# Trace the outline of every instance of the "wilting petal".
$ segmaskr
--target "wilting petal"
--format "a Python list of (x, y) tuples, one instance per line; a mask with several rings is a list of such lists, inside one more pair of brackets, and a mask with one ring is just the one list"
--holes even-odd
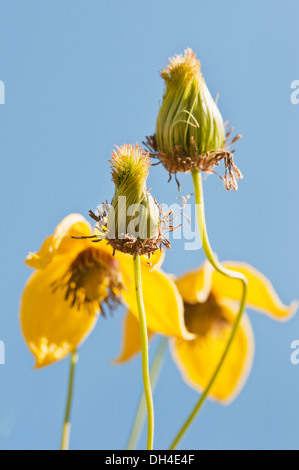
[[(128, 311), (125, 317), (123, 326), (123, 330), (122, 349), (120, 355), (114, 362), (116, 364), (124, 362), (132, 358), (141, 351), (141, 344), (140, 325), (135, 316)], [(148, 340), (152, 337), (154, 333), (148, 330)]]
[[(143, 294), (148, 328), (154, 332), (170, 336), (189, 338), (194, 337), (187, 332), (185, 327), (183, 313), (183, 301), (174, 282), (160, 269), (153, 268), (143, 259), (141, 263)], [(116, 256), (120, 263), (123, 275), (123, 280), (125, 287), (123, 294), (124, 299), (131, 312), (137, 319), (139, 318), (137, 306), (134, 278), (133, 261), (132, 256), (125, 255), (121, 256), (117, 255)]]
[[(294, 314), (298, 307), (298, 303), (294, 302), (289, 306), (283, 305), (272, 285), (268, 279), (264, 275), (248, 264), (244, 263), (230, 262), (224, 262), (224, 266), (231, 270), (235, 270), (245, 275), (248, 280), (248, 306), (253, 309), (264, 313), (277, 320), (287, 320)], [(241, 283), (237, 280), (232, 280), (214, 271), (212, 278), (212, 293), (219, 299), (225, 298), (240, 301), (242, 293), (242, 288)]]
[(26, 265), (35, 269), (44, 269), (52, 260), (55, 254), (63, 254), (72, 251), (80, 251), (83, 245), (87, 244), (87, 240), (75, 240), (71, 238), (74, 236), (89, 236), (91, 232), (90, 226), (83, 216), (79, 214), (72, 214), (63, 219), (58, 225), (53, 235), (47, 238), (40, 249), (37, 253), (29, 253), (26, 259)]
[[(197, 336), (194, 340), (188, 341), (180, 339), (171, 339), (171, 349), (173, 357), (185, 381), (193, 388), (201, 392), (206, 388), (220, 360), (228, 341), (231, 331), (231, 326), (234, 321), (236, 313), (231, 306), (226, 305), (223, 309), (223, 314), (230, 324), (221, 328), (215, 329), (205, 336)], [(231, 402), (241, 390), (246, 381), (250, 371), (253, 359), (254, 351), (254, 338), (250, 322), (246, 314), (245, 314), (236, 334), (236, 336), (220, 372), (210, 392), (210, 397), (227, 404)]]
[(212, 273), (213, 269), (207, 260), (199, 269), (187, 273), (182, 277), (177, 279), (176, 282), (179, 291), (185, 302), (191, 303), (204, 302), (207, 298), (210, 292), (211, 288)]
[(62, 359), (77, 348), (91, 332), (96, 323), (97, 317), (94, 307), (87, 310), (83, 303), (80, 310), (71, 306), (71, 300), (65, 301), (65, 294), (62, 289), (58, 288), (53, 293), (53, 283), (62, 277), (66, 270), (70, 262), (70, 256), (58, 256), (47, 268), (36, 272), (30, 278), (25, 288), (21, 302), (21, 309), (20, 318), (23, 335), (29, 348), (35, 356), (36, 362), (36, 368), (45, 366)]
[(53, 243), (53, 235), (48, 237), (47, 237), (43, 243), (40, 249), (37, 253), (29, 253), (25, 261), (28, 266), (35, 269), (42, 269), (48, 265), (51, 261), (53, 257), (53, 251), (52, 247)]

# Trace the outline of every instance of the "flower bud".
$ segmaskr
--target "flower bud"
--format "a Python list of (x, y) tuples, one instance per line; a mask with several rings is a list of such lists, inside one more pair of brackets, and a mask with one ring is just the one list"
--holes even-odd
[(175, 229), (171, 223), (174, 219), (169, 219), (172, 215), (172, 209), (164, 214), (163, 210), (153, 198), (145, 186), (150, 166), (149, 154), (137, 145), (124, 145), (112, 152), (112, 157), (110, 161), (112, 168), (112, 179), (115, 185), (115, 193), (111, 203), (102, 204), (101, 210), (97, 207), (97, 214), (89, 210), (90, 217), (97, 222), (95, 228), (95, 233), (91, 235), (72, 238), (91, 239), (94, 244), (104, 240), (113, 247), (113, 256), (117, 250), (135, 257), (143, 255), (147, 255), (149, 259), (153, 253), (164, 246), (169, 249), (170, 243), (166, 236), (166, 232), (171, 232)]
[(124, 145), (112, 153), (112, 179), (115, 184), (115, 193), (110, 205), (107, 203), (102, 205), (102, 211), (98, 210), (98, 216), (90, 210), (90, 215), (96, 222), (96, 233), (88, 238), (92, 238), (94, 243), (105, 240), (113, 247), (114, 252), (117, 250), (135, 257), (139, 255), (147, 255), (149, 259), (153, 253), (164, 245), (168, 250), (170, 243), (165, 234), (174, 230), (170, 218), (172, 211), (168, 211), (165, 215), (146, 187), (146, 182), (150, 165), (149, 154), (137, 145)]
[(111, 161), (112, 167), (112, 179), (115, 184), (115, 193), (108, 214), (107, 224), (109, 236), (114, 235), (118, 239), (123, 239), (127, 237), (133, 237), (140, 240), (144, 240), (153, 238), (157, 236), (159, 227), (159, 211), (157, 206), (146, 187), (146, 183), (150, 163), (148, 154), (137, 145), (124, 145), (113, 152)]
[[(225, 175), (223, 179), (226, 189), (237, 189), (236, 179), (241, 179), (242, 175), (233, 162), (233, 155), (228, 149), (227, 141), (231, 131), (226, 134), (222, 116), (206, 85), (200, 69), (200, 63), (191, 49), (187, 49), (184, 55), (178, 55), (170, 59), (169, 65), (160, 73), (165, 82), (165, 89), (161, 106), (157, 118), (155, 135), (147, 138), (147, 145), (150, 150), (151, 156), (159, 159), (170, 175), (180, 172), (186, 172), (196, 169), (211, 173), (222, 159), (225, 165)], [(236, 142), (241, 136), (237, 135), (232, 142)]]
[(198, 152), (201, 156), (210, 151), (221, 149), (224, 144), (225, 138), (225, 130), (223, 121), (217, 106), (212, 97), (206, 85), (200, 69), (200, 63), (191, 49), (187, 49), (184, 56), (178, 55), (171, 59), (169, 64), (166, 69), (162, 70), (161, 75), (165, 82), (165, 90), (162, 103), (159, 112), (156, 124), (156, 135), (157, 147), (164, 153), (171, 153), (173, 149), (176, 145), (180, 145), (184, 153), (188, 155), (191, 142), (194, 141)]

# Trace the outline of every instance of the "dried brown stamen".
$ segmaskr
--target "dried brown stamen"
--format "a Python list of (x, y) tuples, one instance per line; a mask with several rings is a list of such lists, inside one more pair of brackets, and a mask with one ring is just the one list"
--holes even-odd
[(97, 305), (103, 314), (103, 304), (106, 304), (110, 310), (116, 308), (120, 302), (121, 298), (122, 285), (118, 263), (110, 254), (96, 248), (91, 247), (79, 253), (66, 272), (63, 276), (52, 284), (53, 292), (59, 289), (63, 289), (65, 296), (65, 300), (70, 302), (72, 307), (76, 306), (79, 310), (83, 304), (94, 311), (93, 306)]
[(229, 326), (230, 324), (223, 314), (223, 309), (216, 301), (213, 295), (211, 294), (206, 301), (202, 303), (190, 304), (186, 302), (184, 304), (184, 309), (185, 321), (188, 331), (199, 336), (205, 336), (211, 332), (218, 333)]
[(234, 163), (233, 152), (228, 150), (229, 146), (238, 141), (242, 135), (235, 136), (230, 143), (228, 143), (233, 127), (227, 132), (223, 148), (214, 150), (199, 156), (197, 147), (193, 137), (191, 137), (188, 154), (184, 152), (182, 145), (176, 145), (170, 154), (162, 152), (158, 149), (155, 135), (146, 138), (144, 144), (149, 151), (151, 157), (158, 159), (169, 173), (169, 182), (174, 174), (180, 191), (180, 186), (177, 180), (177, 173), (181, 172), (184, 173), (197, 169), (207, 173), (215, 173), (215, 169), (221, 161), (224, 161), (225, 171), (224, 177), (220, 176), (224, 183), (226, 190), (237, 190), (238, 186), (237, 181), (243, 178), (242, 174), (238, 168)]
[(163, 246), (168, 249), (170, 248), (170, 242), (166, 237), (166, 233), (173, 232), (177, 227), (172, 226), (173, 219), (170, 218), (173, 212), (172, 209), (165, 214), (162, 207), (158, 205), (156, 199), (155, 202), (159, 210), (159, 225), (155, 237), (148, 239), (142, 240), (128, 234), (119, 234), (118, 237), (112, 236), (109, 233), (107, 225), (107, 220), (109, 205), (107, 202), (102, 206), (102, 211), (98, 210), (98, 215), (94, 214), (94, 212), (90, 211), (90, 217), (98, 223), (95, 228), (98, 234), (88, 237), (81, 237), (84, 238), (91, 238), (94, 243), (100, 242), (102, 240), (106, 240), (107, 244), (113, 248), (113, 256), (116, 250), (132, 255), (135, 260), (136, 256), (147, 255), (149, 259), (152, 254), (159, 249), (161, 250)]

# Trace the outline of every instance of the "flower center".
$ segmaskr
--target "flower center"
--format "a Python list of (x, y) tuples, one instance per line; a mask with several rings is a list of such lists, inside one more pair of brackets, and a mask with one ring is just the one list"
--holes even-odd
[(82, 304), (99, 306), (103, 314), (103, 303), (106, 303), (110, 309), (115, 308), (120, 302), (122, 286), (120, 269), (118, 261), (111, 255), (97, 248), (91, 247), (81, 252), (70, 265), (69, 268), (62, 278), (55, 282), (53, 286), (55, 291), (59, 287), (65, 289), (65, 301), (70, 300), (73, 307), (77, 304), (78, 310)]
[(207, 334), (215, 332), (216, 333), (223, 330), (230, 325), (230, 324), (223, 314), (223, 309), (216, 301), (213, 295), (210, 295), (206, 302), (194, 304), (184, 303), (185, 311), (185, 321), (188, 331), (194, 334), (201, 336), (206, 336)]

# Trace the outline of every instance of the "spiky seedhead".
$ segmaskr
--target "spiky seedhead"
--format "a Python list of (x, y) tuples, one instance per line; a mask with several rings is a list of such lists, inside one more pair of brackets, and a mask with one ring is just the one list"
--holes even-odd
[(196, 54), (192, 50), (191, 48), (186, 48), (184, 55), (180, 54), (180, 55), (177, 54), (173, 57), (169, 59), (169, 63), (166, 68), (162, 70), (160, 75), (164, 79), (166, 84), (168, 85), (171, 83), (178, 81), (183, 81), (186, 83), (195, 76), (199, 79), (202, 78), (201, 72), (200, 70), (201, 66), (200, 61), (196, 58)]
[(169, 249), (170, 243), (165, 234), (174, 230), (173, 223), (172, 210), (164, 214), (163, 210), (153, 198), (146, 187), (146, 181), (148, 176), (150, 163), (149, 154), (137, 144), (135, 145), (123, 145), (112, 152), (112, 156), (110, 161), (112, 170), (112, 179), (115, 184), (115, 192), (111, 204), (107, 202), (102, 205), (102, 209), (97, 208), (97, 214), (90, 211), (91, 218), (96, 221), (95, 234), (85, 237), (77, 238), (91, 238), (94, 244), (104, 240), (113, 248), (113, 255), (117, 250), (135, 257), (145, 255), (149, 257), (163, 246)]
[(200, 63), (190, 48), (185, 51), (184, 55), (177, 55), (170, 59), (169, 65), (160, 73), (165, 82), (165, 89), (161, 106), (157, 118), (155, 135), (146, 138), (145, 144), (150, 151), (151, 156), (158, 159), (163, 165), (170, 175), (181, 172), (185, 173), (195, 169), (210, 173), (223, 161), (225, 166), (225, 174), (222, 178), (226, 189), (238, 189), (237, 180), (242, 178), (241, 172), (234, 163), (233, 153), (227, 149), (242, 136), (238, 135), (228, 144), (228, 139), (232, 130), (225, 134), (225, 125), (216, 103), (211, 96), (201, 72)]
[(143, 190), (148, 174), (150, 163), (149, 154), (137, 144), (133, 145), (127, 145), (125, 144), (112, 152), (111, 160), (110, 160), (112, 171), (112, 179), (115, 184), (115, 190), (120, 192), (121, 188), (134, 187), (138, 189), (138, 193)]
[(195, 143), (198, 153), (202, 154), (222, 148), (225, 140), (225, 130), (223, 120), (215, 102), (211, 96), (200, 71), (200, 63), (191, 49), (187, 49), (184, 55), (178, 55), (171, 59), (169, 64), (166, 69), (162, 70), (161, 76), (165, 81), (166, 87), (156, 123), (156, 139), (158, 148), (161, 152), (169, 154), (173, 151), (174, 147), (180, 145), (185, 155), (189, 155), (191, 142)]
[(131, 237), (142, 240), (150, 239), (155, 237), (159, 228), (159, 211), (152, 197), (146, 188), (146, 184), (150, 163), (149, 154), (137, 144), (133, 145), (123, 145), (112, 153), (112, 157), (110, 161), (112, 166), (112, 179), (115, 184), (115, 194), (110, 208), (108, 214), (108, 233), (115, 235), (116, 239)]

